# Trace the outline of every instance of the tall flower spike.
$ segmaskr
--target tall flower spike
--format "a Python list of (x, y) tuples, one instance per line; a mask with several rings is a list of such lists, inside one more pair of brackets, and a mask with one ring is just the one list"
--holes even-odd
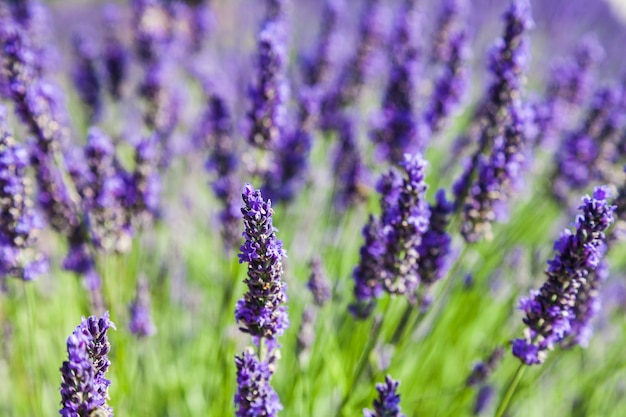
[(104, 6), (103, 15), (103, 24), (105, 32), (104, 49), (102, 53), (108, 82), (107, 86), (110, 94), (114, 100), (120, 100), (122, 93), (122, 87), (127, 76), (129, 61), (129, 53), (127, 49), (123, 44), (115, 28), (121, 24), (121, 11), (115, 3), (108, 3)]
[(0, 276), (11, 275), (19, 277), (25, 280), (31, 280), (46, 269), (46, 261), (40, 256), (36, 258), (29, 253), (29, 249), (35, 242), (38, 230), (42, 228), (42, 221), (35, 213), (31, 196), (31, 184), (26, 175), (26, 169), (29, 163), (27, 150), (17, 143), (9, 130), (6, 108), (0, 104)]
[(96, 410), (100, 411), (104, 416), (113, 417), (112, 409), (107, 405), (109, 382), (104, 376), (111, 364), (107, 356), (110, 350), (110, 344), (106, 334), (110, 327), (116, 328), (110, 320), (107, 311), (99, 319), (93, 316), (83, 319), (81, 323), (67, 339), (68, 360), (63, 362), (61, 369), (62, 377), (61, 390), (61, 407), (60, 414), (64, 417), (88, 417), (93, 415)]
[(311, 272), (307, 287), (313, 296), (315, 304), (319, 307), (321, 307), (329, 301), (332, 295), (331, 285), (325, 273), (322, 268), (321, 260), (317, 257), (314, 257), (309, 263)]
[(511, 121), (505, 128), (504, 134), (495, 138), (491, 157), (478, 159), (478, 177), (470, 189), (463, 208), (461, 232), (466, 241), (470, 243), (477, 242), (483, 238), (492, 239), (491, 224), (495, 221), (505, 219), (508, 200), (512, 194), (520, 188), (525, 159), (525, 150), (528, 139), (528, 124), (530, 119), (525, 108), (518, 106), (513, 106), (509, 110)]
[[(420, 280), (418, 272), (418, 264), (419, 256), (418, 249), (422, 242), (422, 238), (429, 225), (430, 211), (425, 200), (425, 194), (427, 187), (424, 181), (426, 162), (420, 154), (412, 155), (406, 154), (402, 165), (404, 176), (400, 184), (391, 184), (390, 196), (398, 196), (389, 201), (385, 201), (386, 192), (382, 192), (383, 196), (381, 200), (383, 208), (381, 219), (385, 245), (385, 253), (383, 257), (383, 284), (385, 291), (391, 294), (405, 294), (410, 297), (418, 287)], [(385, 185), (383, 181), (379, 188)]]
[(337, 123), (338, 137), (334, 159), (332, 167), (335, 180), (334, 201), (337, 208), (342, 211), (365, 200), (364, 187), (366, 172), (366, 167), (363, 161), (363, 157), (357, 141), (354, 123), (353, 119), (349, 117), (339, 117), (340, 121)]
[(144, 277), (140, 277), (137, 282), (135, 299), (132, 302), (129, 307), (130, 317), (129, 328), (130, 332), (138, 337), (150, 337), (156, 333), (156, 327), (152, 319), (150, 311), (150, 296), (148, 280)]
[(447, 271), (447, 265), (450, 252), (451, 236), (446, 232), (453, 210), (453, 205), (446, 198), (444, 189), (440, 189), (436, 195), (436, 203), (430, 206), (430, 211), (431, 215), (427, 232), (423, 235), (421, 244), (418, 249), (419, 256), (418, 265), (418, 270), (422, 284), (428, 286), (433, 284), (444, 276)]
[(377, 384), (376, 388), (378, 392), (379, 396), (373, 403), (374, 411), (368, 410), (364, 410), (364, 417), (405, 417), (405, 415), (401, 413), (400, 402), (400, 396), (397, 392), (399, 382), (393, 380), (391, 376), (387, 375), (384, 383)]
[(282, 258), (286, 256), (286, 252), (282, 247), (282, 242), (276, 238), (275, 230), (272, 223), (273, 212), (270, 201), (262, 198), (260, 191), (256, 190), (250, 185), (245, 184), (242, 195), (244, 206), (241, 210), (243, 217), (245, 230), (243, 234), (245, 242), (240, 249), (239, 259), (240, 263), (248, 263), (248, 276), (245, 282), (248, 287), (248, 292), (238, 301), (235, 312), (235, 317), (243, 332), (248, 333), (256, 339), (265, 338), (274, 342), (276, 338), (284, 333), (289, 323), (286, 309), (284, 305), (287, 300), (286, 285), (282, 278), (283, 271)]
[(305, 83), (310, 86), (324, 85), (330, 77), (332, 71), (331, 52), (332, 46), (336, 43), (337, 31), (340, 14), (344, 6), (344, 0), (326, 0), (321, 20), (321, 27), (319, 33), (315, 51), (312, 57), (303, 59), (303, 75)]
[(248, 114), (251, 124), (248, 140), (254, 146), (267, 149), (276, 145), (285, 127), (286, 119), (286, 104), (288, 92), (288, 86), (286, 80), (286, 65), (287, 61), (285, 39), (286, 35), (284, 22), (280, 19), (266, 21), (258, 37), (257, 83), (250, 90), (251, 109)]
[(478, 161), (482, 158), (484, 153), (489, 151), (497, 137), (503, 136), (505, 127), (511, 122), (511, 111), (516, 110), (520, 97), (524, 79), (523, 74), (528, 57), (527, 44), (527, 32), (533, 25), (529, 0), (514, 0), (511, 6), (504, 15), (505, 25), (504, 34), (496, 43), (491, 51), (489, 59), (489, 68), (493, 76), (493, 81), (476, 115), (480, 129), (478, 140), (478, 146), (466, 168), (454, 185), (454, 190), (456, 198), (455, 204), (457, 208), (462, 206), (473, 183), (473, 177), (479, 165)]
[(524, 363), (529, 365), (542, 363), (545, 359), (547, 352), (570, 337), (585, 339), (581, 325), (588, 322), (588, 312), (593, 314), (593, 309), (582, 307), (588, 304), (592, 295), (594, 274), (602, 274), (601, 263), (606, 247), (606, 239), (605, 232), (614, 221), (613, 214), (615, 207), (608, 204), (609, 193), (605, 187), (597, 187), (592, 197), (585, 196), (579, 208), (581, 212), (576, 219), (574, 231), (566, 229), (554, 245), (556, 256), (548, 262), (547, 280), (539, 291), (532, 292), (530, 297), (520, 300), (520, 308), (526, 315), (523, 321), (527, 327), (524, 332), (524, 338), (517, 339), (512, 342), (512, 352)]
[(73, 71), (73, 81), (79, 96), (81, 100), (88, 109), (87, 119), (92, 123), (98, 120), (102, 110), (102, 90), (100, 77), (97, 65), (99, 56), (94, 42), (81, 34), (75, 34), (73, 38), (74, 55), (75, 63)]
[(383, 100), (380, 118), (381, 126), (373, 132), (373, 139), (386, 159), (395, 164), (401, 164), (405, 153), (412, 153), (422, 145), (418, 126), (413, 106), (415, 91), (415, 76), (417, 60), (419, 52), (416, 44), (416, 40), (412, 30), (413, 22), (416, 18), (415, 0), (408, 0), (403, 2), (402, 7), (398, 14), (391, 55), (391, 66), (389, 78)]

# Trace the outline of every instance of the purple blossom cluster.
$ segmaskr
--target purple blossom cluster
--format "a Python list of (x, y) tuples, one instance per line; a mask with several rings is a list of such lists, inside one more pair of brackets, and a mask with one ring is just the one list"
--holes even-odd
[(109, 417), (113, 416), (112, 408), (107, 405), (108, 395), (108, 389), (111, 383), (105, 376), (110, 364), (108, 356), (111, 347), (107, 337), (107, 332), (111, 327), (115, 328), (114, 324), (110, 321), (108, 311), (99, 318), (92, 316), (83, 319), (81, 323), (67, 339), (67, 346), (68, 360), (64, 361), (60, 370), (62, 375), (61, 392), (61, 407), (60, 414), (64, 417), (90, 417), (98, 411), (103, 415)]
[(30, 249), (35, 243), (38, 231), (42, 228), (43, 224), (33, 207), (31, 184), (26, 174), (26, 170), (29, 162), (27, 150), (16, 142), (8, 126), (7, 113), (5, 106), (0, 106), (0, 272), (2, 276), (11, 275), (27, 280), (31, 280), (47, 270), (47, 261), (40, 255), (34, 255)]
[(615, 208), (607, 200), (610, 196), (606, 187), (597, 187), (592, 197), (587, 196), (582, 199), (581, 212), (576, 219), (575, 230), (566, 229), (554, 245), (555, 257), (548, 262), (547, 280), (540, 290), (532, 292), (530, 297), (520, 300), (520, 308), (526, 315), (523, 321), (526, 325), (524, 338), (515, 339), (512, 346), (513, 354), (527, 365), (540, 364), (545, 360), (548, 351), (570, 339), (585, 344), (589, 337), (589, 320), (597, 308), (596, 294), (598, 285), (606, 274), (602, 259), (606, 251), (606, 230), (614, 223), (613, 214)]
[(286, 255), (281, 241), (277, 239), (272, 220), (273, 209), (269, 200), (264, 200), (260, 192), (248, 184), (244, 187), (242, 196), (245, 206), (241, 209), (245, 229), (243, 234), (245, 241), (241, 248), (239, 259), (240, 263), (248, 263), (248, 276), (245, 282), (248, 287), (248, 292), (238, 301), (235, 313), (236, 319), (242, 331), (257, 339), (264, 338), (270, 340), (274, 340), (283, 334), (289, 324), (285, 304), (287, 300), (286, 285), (282, 279), (283, 269), (282, 260)]
[[(412, 300), (420, 282), (419, 262), (420, 258), (419, 249), (423, 242), (423, 237), (428, 230), (431, 213), (425, 199), (426, 184), (424, 182), (424, 171), (426, 163), (419, 154), (413, 155), (406, 154), (402, 165), (403, 176), (392, 170), (382, 176), (377, 188), (381, 196), (381, 204), (382, 212), (379, 220), (372, 215), (363, 229), (364, 243), (360, 250), (360, 260), (353, 272), (355, 283), (354, 293), (356, 301), (349, 309), (357, 317), (362, 318), (367, 317), (373, 308), (375, 299), (382, 295), (383, 290), (391, 294), (403, 294)], [(428, 244), (435, 243), (432, 239)], [(430, 251), (437, 252), (433, 247)], [(428, 262), (433, 265), (437, 262)]]
[(387, 375), (384, 383), (377, 384), (376, 388), (378, 392), (378, 398), (373, 402), (374, 411), (368, 410), (364, 410), (364, 417), (406, 417), (401, 411), (400, 404), (400, 396), (397, 392), (399, 382), (395, 381), (388, 375)]
[(129, 328), (130, 332), (140, 338), (153, 336), (156, 332), (156, 327), (152, 319), (150, 311), (150, 298), (149, 285), (148, 280), (142, 277), (137, 281), (136, 292), (134, 300), (130, 303), (129, 308), (130, 317)]
[[(240, 326), (240, 330), (251, 335), (259, 351), (259, 356), (245, 351), (241, 357), (236, 357), (237, 373), (237, 391), (235, 395), (236, 416), (245, 416), (260, 415), (275, 416), (282, 407), (276, 394), (269, 383), (278, 357), (277, 349), (279, 345), (276, 339), (282, 335), (289, 325), (285, 304), (287, 300), (286, 285), (282, 278), (283, 271), (282, 260), (286, 255), (281, 241), (277, 239), (272, 220), (273, 211), (270, 200), (264, 200), (259, 190), (255, 190), (251, 185), (245, 184), (242, 195), (244, 206), (241, 210), (244, 223), (244, 241), (239, 256), (240, 263), (248, 263), (248, 276), (245, 281), (249, 291), (237, 302), (235, 317)], [(262, 358), (263, 350), (262, 341), (266, 342), (269, 354), (267, 358)]]

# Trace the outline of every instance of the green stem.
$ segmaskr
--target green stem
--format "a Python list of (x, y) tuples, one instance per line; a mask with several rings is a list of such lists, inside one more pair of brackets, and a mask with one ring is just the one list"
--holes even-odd
[(365, 368), (371, 353), (378, 342), (385, 318), (389, 315), (390, 306), (392, 300), (388, 300), (385, 310), (379, 323), (374, 325), (373, 333), (369, 339), (359, 359), (351, 382), (343, 397), (337, 412), (336, 416), (340, 417), (350, 397), (350, 393), (353, 393), (353, 388), (360, 378)]
[(39, 380), (38, 375), (39, 365), (41, 362), (39, 359), (38, 350), (35, 346), (34, 340), (36, 340), (35, 333), (33, 302), (30, 288), (32, 285), (26, 282), (23, 282), (23, 288), (26, 300), (28, 318), (27, 322), (29, 327), (28, 332), (28, 340), (31, 358), (32, 380), (33, 397), (31, 403), (34, 415), (44, 415), (43, 411), (39, 389)]
[(522, 363), (518, 368), (511, 381), (498, 407), (495, 417), (502, 417), (504, 414), (515, 391), (518, 385), (521, 380), (525, 370), (528, 367)]

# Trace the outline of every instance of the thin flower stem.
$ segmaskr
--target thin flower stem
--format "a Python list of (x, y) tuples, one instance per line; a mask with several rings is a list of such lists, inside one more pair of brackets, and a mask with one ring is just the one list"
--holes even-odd
[(501, 400), (496, 412), (495, 417), (502, 417), (504, 414), (515, 391), (521, 380), (525, 370), (528, 367), (522, 363), (518, 368), (511, 381), (504, 395)]
[(374, 324), (371, 337), (369, 339), (359, 359), (351, 382), (346, 392), (343, 397), (337, 412), (336, 416), (340, 417), (349, 400), (352, 389), (359, 379), (364, 371), (370, 355), (378, 342), (385, 319), (389, 314), (390, 307), (392, 300), (389, 299), (381, 318), (380, 322)]
[[(28, 332), (29, 347), (31, 351), (30, 356), (34, 363), (31, 364), (32, 371), (37, 375), (41, 361), (39, 357), (39, 351), (35, 346), (34, 340), (36, 340), (34, 318), (34, 311), (33, 307), (34, 303), (31, 292), (34, 290), (31, 284), (23, 281), (22, 283), (27, 305), (28, 318), (27, 322), (29, 327)], [(33, 392), (31, 406), (32, 404), (33, 415), (41, 415), (45, 414), (42, 408), (41, 397), (38, 384), (39, 378), (35, 376), (32, 380), (32, 388)]]

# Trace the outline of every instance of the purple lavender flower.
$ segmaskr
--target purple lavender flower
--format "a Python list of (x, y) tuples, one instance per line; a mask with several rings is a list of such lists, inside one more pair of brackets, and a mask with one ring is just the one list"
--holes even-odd
[(504, 350), (502, 347), (498, 347), (492, 351), (492, 352), (486, 361), (481, 361), (475, 364), (472, 371), (466, 380), (466, 386), (474, 386), (485, 383), (489, 375), (493, 373), (501, 361), (504, 354)]
[(104, 377), (110, 365), (108, 355), (111, 347), (106, 334), (110, 327), (116, 328), (109, 319), (109, 315), (107, 311), (99, 319), (93, 316), (83, 319), (81, 323), (67, 339), (68, 360), (64, 362), (60, 369), (62, 374), (61, 393), (61, 407), (60, 414), (65, 417), (90, 417), (95, 410), (99, 410), (109, 417), (113, 415), (112, 410), (107, 404), (109, 386), (111, 382)]
[(377, 384), (376, 388), (379, 394), (377, 399), (373, 401), (374, 411), (364, 409), (364, 417), (405, 417), (405, 415), (401, 413), (400, 402), (400, 396), (397, 392), (399, 382), (393, 380), (391, 376), (387, 375), (384, 383)]
[(473, 184), (472, 180), (484, 152), (489, 150), (497, 138), (503, 136), (506, 126), (511, 123), (512, 113), (519, 109), (519, 102), (524, 79), (522, 75), (527, 59), (527, 37), (526, 33), (533, 25), (529, 0), (515, 0), (504, 15), (505, 29), (503, 37), (499, 39), (491, 52), (489, 68), (494, 79), (477, 113), (480, 129), (478, 146), (461, 177), (457, 181), (454, 186), (456, 198), (455, 206), (461, 206)]
[(446, 0), (441, 3), (441, 7), (436, 26), (436, 32), (432, 43), (431, 60), (432, 64), (442, 64), (450, 62), (452, 57), (455, 53), (453, 50), (455, 46), (454, 36), (458, 37), (459, 32), (457, 28), (461, 15), (465, 14), (467, 5), (465, 0)]
[(307, 287), (311, 292), (313, 296), (315, 304), (319, 307), (321, 307), (328, 301), (329, 301), (332, 295), (332, 291), (330, 283), (324, 271), (323, 271), (321, 262), (319, 258), (315, 256), (309, 263), (311, 271)]
[(359, 30), (359, 38), (354, 57), (343, 66), (335, 84), (322, 99), (321, 104), (320, 126), (326, 130), (335, 129), (337, 120), (335, 116), (342, 109), (354, 103), (357, 99), (365, 83), (366, 74), (373, 52), (377, 50), (383, 41), (383, 34), (381, 33), (380, 10), (381, 0), (367, 0), (362, 12)]
[(612, 114), (616, 111), (622, 113), (622, 109), (617, 106), (619, 97), (618, 92), (612, 88), (603, 88), (596, 92), (581, 126), (566, 136), (561, 145), (560, 151), (555, 154), (556, 166), (553, 176), (553, 189), (555, 197), (561, 201), (566, 201), (570, 192), (582, 190), (594, 179), (597, 169), (598, 162), (601, 156), (601, 148), (607, 142), (611, 142), (611, 136), (619, 132), (619, 128), (613, 124)]
[(250, 88), (249, 94), (251, 102), (251, 109), (248, 115), (251, 123), (248, 139), (252, 145), (262, 148), (271, 148), (276, 145), (285, 127), (286, 119), (286, 104), (288, 92), (288, 86), (286, 82), (286, 63), (285, 24), (280, 20), (267, 20), (264, 25), (258, 37), (258, 73), (256, 86)]
[(124, 205), (132, 214), (135, 219), (141, 223), (148, 222), (159, 213), (159, 205), (161, 186), (159, 173), (157, 169), (158, 161), (158, 137), (154, 135), (140, 139), (135, 145), (135, 168), (132, 174), (126, 177), (126, 188)]
[(353, 119), (348, 117), (342, 117), (340, 122), (337, 123), (338, 137), (338, 141), (333, 163), (333, 174), (336, 179), (334, 194), (334, 202), (338, 209), (342, 211), (365, 200), (364, 185), (366, 182), (366, 168), (357, 142), (355, 136), (355, 128)]
[(344, 6), (343, 0), (326, 0), (321, 19), (321, 26), (314, 55), (311, 57), (303, 59), (303, 74), (305, 83), (310, 86), (324, 85), (329, 80), (332, 70), (331, 53), (331, 49), (336, 40), (340, 14)]
[(132, 16), (132, 25), (134, 32), (135, 49), (138, 57), (145, 64), (155, 63), (162, 57), (171, 39), (171, 28), (168, 14), (164, 4), (157, 0), (131, 0)]
[(231, 115), (222, 97), (213, 93), (208, 100), (207, 107), (198, 127), (195, 140), (198, 146), (202, 146), (201, 142), (210, 148), (210, 155), (206, 164), (207, 170), (215, 172), (215, 179), (212, 185), (213, 191), (223, 205), (220, 213), (221, 227), (221, 233), (225, 248), (230, 249), (239, 244), (240, 240), (239, 224), (240, 218), (239, 209), (236, 203), (239, 192), (239, 181), (236, 177), (238, 162), (236, 144), (233, 136)]
[(447, 201), (444, 189), (440, 189), (436, 195), (436, 203), (430, 206), (430, 212), (431, 214), (428, 229), (422, 238), (422, 241), (418, 248), (419, 259), (418, 262), (418, 272), (420, 276), (422, 284), (427, 286), (433, 284), (444, 276), (447, 271), (447, 265), (450, 252), (451, 237), (446, 231), (454, 208), (451, 202)]
[(236, 356), (235, 360), (237, 371), (237, 390), (234, 397), (235, 413), (236, 417), (245, 417), (262, 416), (273, 417), (277, 416), (279, 411), (283, 408), (276, 393), (270, 384), (270, 380), (273, 373), (272, 367), (269, 363), (262, 361), (250, 350), (245, 350), (241, 356)]
[(520, 300), (520, 308), (526, 315), (523, 321), (527, 326), (524, 337), (513, 341), (512, 346), (513, 354), (527, 365), (543, 363), (548, 350), (552, 350), (556, 344), (560, 344), (570, 336), (585, 341), (584, 329), (593, 310), (588, 303), (594, 297), (590, 295), (595, 285), (592, 276), (597, 273), (606, 248), (606, 239), (605, 232), (613, 222), (614, 207), (607, 202), (609, 195), (607, 188), (599, 187), (594, 190), (593, 197), (585, 196), (580, 207), (581, 212), (576, 219), (574, 231), (566, 229), (555, 243), (554, 248), (557, 253), (552, 261), (548, 261), (547, 280), (539, 291), (532, 292), (530, 297)]
[(235, 312), (235, 317), (243, 332), (248, 333), (256, 339), (263, 338), (273, 341), (284, 333), (289, 324), (286, 309), (284, 305), (287, 300), (286, 285), (282, 278), (283, 268), (281, 259), (287, 255), (282, 246), (282, 242), (276, 238), (275, 230), (272, 223), (272, 217), (273, 211), (269, 200), (265, 201), (261, 196), (261, 192), (246, 183), (242, 196), (245, 205), (241, 210), (243, 216), (245, 229), (243, 235), (246, 241), (241, 247), (239, 258), (240, 263), (248, 262), (248, 277), (245, 281), (249, 291), (238, 301)]
[(121, 11), (115, 3), (108, 3), (104, 6), (103, 15), (105, 33), (104, 48), (102, 52), (105, 70), (108, 82), (107, 84), (108, 90), (114, 100), (120, 100), (122, 92), (122, 86), (127, 76), (129, 61), (128, 51), (122, 42), (115, 28), (121, 24), (120, 15)]
[(125, 181), (129, 174), (122, 169), (115, 156), (115, 149), (113, 144), (105, 134), (97, 128), (90, 128), (88, 134), (88, 143), (84, 150), (84, 159), (87, 165), (87, 170), (83, 173), (84, 185), (79, 190), (88, 221), (92, 240), (96, 246), (107, 251), (114, 250), (125, 253), (129, 248), (133, 233), (128, 211), (124, 205), (127, 190)]
[(136, 294), (134, 300), (129, 306), (130, 317), (129, 328), (130, 332), (140, 338), (149, 337), (155, 334), (156, 328), (152, 319), (150, 311), (150, 300), (149, 285), (147, 279), (142, 277), (137, 281)]
[(401, 164), (405, 153), (413, 152), (425, 138), (420, 138), (419, 129), (414, 113), (413, 104), (415, 92), (415, 76), (418, 53), (419, 53), (411, 28), (415, 12), (415, 1), (406, 1), (398, 14), (398, 21), (392, 44), (391, 58), (392, 62), (389, 79), (384, 95), (380, 120), (381, 126), (373, 132), (373, 139), (386, 159), (395, 164)]
[(494, 395), (494, 388), (490, 385), (483, 385), (479, 390), (477, 394), (473, 409), (473, 414), (476, 416), (482, 414), (490, 405)]
[(525, 146), (528, 141), (528, 122), (529, 118), (524, 108), (515, 107), (508, 110), (511, 118), (510, 123), (505, 128), (504, 134), (495, 138), (491, 155), (488, 159), (483, 157), (478, 160), (478, 178), (469, 190), (462, 213), (463, 222), (461, 228), (461, 232), (466, 241), (470, 243), (477, 242), (483, 238), (492, 239), (491, 225), (493, 221), (505, 219), (506, 211), (506, 204), (512, 193), (519, 189), (524, 165)]
[(468, 52), (467, 45), (466, 32), (461, 30), (452, 35), (449, 41), (449, 48), (448, 59), (444, 60), (445, 65), (442, 69), (441, 73), (435, 82), (434, 89), (429, 102), (428, 108), (424, 115), (425, 122), (428, 126), (431, 132), (434, 133), (442, 129), (445, 119), (449, 117), (455, 108), (459, 103), (465, 91), (467, 82), (466, 68), (466, 64)]
[(316, 310), (307, 305), (303, 312), (301, 321), (297, 337), (296, 352), (298, 359), (301, 363), (305, 363), (309, 360), (311, 352), (311, 347), (313, 346), (315, 339), (315, 332)]
[(27, 280), (34, 279), (40, 271), (46, 272), (46, 262), (40, 254), (37, 258), (29, 252), (29, 248), (35, 243), (38, 230), (42, 228), (42, 222), (35, 212), (31, 198), (31, 185), (26, 175), (26, 169), (29, 163), (27, 150), (17, 143), (9, 130), (7, 118), (7, 109), (0, 104), (0, 269), (0, 276), (12, 275)]
[[(418, 249), (422, 242), (422, 238), (428, 229), (430, 212), (425, 200), (425, 192), (427, 187), (424, 181), (424, 171), (426, 164), (421, 155), (417, 154), (412, 156), (407, 154), (402, 164), (404, 176), (400, 183), (382, 181), (379, 185), (379, 190), (383, 196), (381, 205), (383, 209), (381, 216), (381, 223), (385, 244), (385, 253), (383, 257), (383, 270), (382, 277), (384, 290), (392, 294), (407, 294), (410, 298), (419, 284), (418, 264), (419, 256)], [(391, 185), (389, 192), (384, 190), (385, 185)], [(385, 201), (386, 196), (392, 197)]]
[(82, 102), (87, 106), (88, 112), (87, 117), (90, 122), (96, 121), (100, 116), (102, 109), (102, 103), (101, 82), (97, 67), (98, 59), (98, 53), (95, 45), (93, 41), (80, 34), (75, 34), (73, 40), (75, 65), (73, 71), (73, 81)]

